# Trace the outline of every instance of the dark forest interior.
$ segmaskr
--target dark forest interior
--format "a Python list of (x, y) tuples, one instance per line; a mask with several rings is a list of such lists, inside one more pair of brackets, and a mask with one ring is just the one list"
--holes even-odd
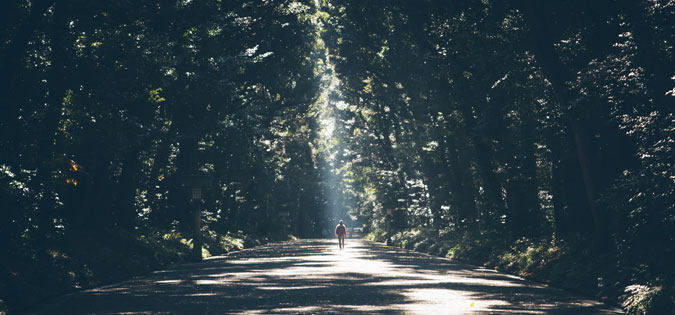
[(14, 0), (0, 2), (0, 313), (22, 311), (49, 298), (195, 259), (192, 249), (202, 247), (200, 258), (289, 238), (331, 237), (337, 220), (362, 230), (371, 240), (477, 264), (571, 289), (623, 307), (628, 314), (673, 314), (675, 308), (675, 0), (513, 1), (479, 0), (416, 1), (394, 0), (210, 0), (110, 1)]

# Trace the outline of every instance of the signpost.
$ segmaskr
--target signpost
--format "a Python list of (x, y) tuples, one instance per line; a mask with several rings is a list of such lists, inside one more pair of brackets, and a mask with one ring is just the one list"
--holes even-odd
[(287, 221), (290, 215), (290, 212), (286, 211), (282, 211), (278, 213), (278, 214), (281, 219), (282, 228), (283, 234), (284, 236), (288, 235), (287, 233), (288, 223)]
[(191, 191), (191, 196), (190, 203), (193, 208), (194, 219), (193, 226), (194, 233), (193, 240), (193, 248), (192, 257), (194, 261), (202, 261), (202, 246), (201, 223), (201, 206), (203, 202), (202, 192), (206, 189), (210, 189), (213, 185), (213, 180), (211, 176), (207, 175), (195, 175), (193, 176), (186, 176), (184, 179), (183, 186)]
[(396, 206), (392, 203), (388, 203), (384, 206), (388, 207), (386, 209), (386, 231), (387, 235), (385, 244), (387, 245), (391, 245), (391, 239), (392, 233), (391, 229), (392, 223), (393, 210), (392, 208)]
[(383, 203), (383, 208), (385, 212), (386, 216), (386, 244), (391, 245), (394, 230), (399, 230), (403, 228), (405, 224), (405, 212), (408, 207), (404, 205), (406, 201), (405, 199), (398, 199), (396, 200), (388, 200)]

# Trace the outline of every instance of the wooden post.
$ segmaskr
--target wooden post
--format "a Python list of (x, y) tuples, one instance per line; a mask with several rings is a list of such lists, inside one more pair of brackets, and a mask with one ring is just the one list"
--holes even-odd
[(202, 260), (202, 247), (201, 222), (201, 209), (203, 201), (202, 195), (203, 189), (210, 189), (213, 185), (213, 180), (211, 176), (201, 174), (203, 175), (187, 176), (184, 180), (183, 186), (191, 190), (190, 204), (193, 215), (193, 241), (192, 260), (198, 262)]
[(389, 209), (386, 209), (386, 224), (387, 230), (386, 245), (391, 245), (392, 243), (392, 227), (393, 211), (391, 208), (387, 208)]
[(202, 246), (201, 223), (201, 199), (193, 199), (192, 201), (194, 209), (193, 211), (194, 215), (194, 226), (193, 247), (193, 260), (197, 262), (202, 261)]

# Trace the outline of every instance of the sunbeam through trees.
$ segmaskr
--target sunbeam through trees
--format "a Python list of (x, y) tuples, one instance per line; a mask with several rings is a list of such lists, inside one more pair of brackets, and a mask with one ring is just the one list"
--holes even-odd
[[(338, 219), (377, 242), (478, 264), (574, 290), (623, 307), (629, 314), (670, 314), (675, 312), (675, 184), (675, 0), (599, 0), (595, 1), (397, 0), (205, 0), (111, 1), (13, 0), (0, 3), (0, 313), (20, 311), (54, 296), (126, 278), (190, 259), (190, 252), (203, 240), (202, 258), (272, 241), (332, 236)], [(192, 191), (196, 178), (202, 179), (204, 191)]]

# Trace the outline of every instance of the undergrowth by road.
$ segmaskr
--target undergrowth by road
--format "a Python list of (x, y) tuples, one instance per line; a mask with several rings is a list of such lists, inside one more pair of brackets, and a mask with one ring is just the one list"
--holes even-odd
[[(421, 229), (412, 229), (393, 234), (390, 240), (391, 245), (448, 258), (465, 261), (546, 283), (597, 298), (611, 304), (621, 305), (628, 314), (669, 314), (672, 310), (674, 288), (664, 283), (660, 277), (646, 273), (643, 279), (636, 279), (630, 271), (622, 269), (625, 265), (617, 262), (617, 252), (609, 251), (601, 254), (591, 253), (585, 244), (589, 239), (583, 235), (568, 236), (564, 240), (545, 238), (533, 239), (523, 238), (511, 240), (500, 235), (484, 234), (479, 237), (467, 235), (459, 239), (440, 238), (437, 231)], [(386, 242), (386, 231), (376, 229), (368, 235), (368, 239), (381, 242)], [(642, 280), (642, 284), (635, 284)]]
[[(48, 250), (49, 264), (39, 264), (33, 258), (40, 253), (16, 253), (5, 258), (0, 263), (0, 314), (18, 312), (53, 297), (83, 289), (120, 281), (174, 264), (188, 262), (193, 247), (192, 239), (175, 231), (155, 231), (133, 232), (117, 230), (109, 230), (98, 233), (96, 237), (83, 237), (73, 236), (52, 242), (52, 248)], [(202, 257), (220, 255), (233, 251), (256, 246), (269, 241), (267, 238), (259, 238), (237, 233), (221, 235), (211, 231), (205, 231)]]

